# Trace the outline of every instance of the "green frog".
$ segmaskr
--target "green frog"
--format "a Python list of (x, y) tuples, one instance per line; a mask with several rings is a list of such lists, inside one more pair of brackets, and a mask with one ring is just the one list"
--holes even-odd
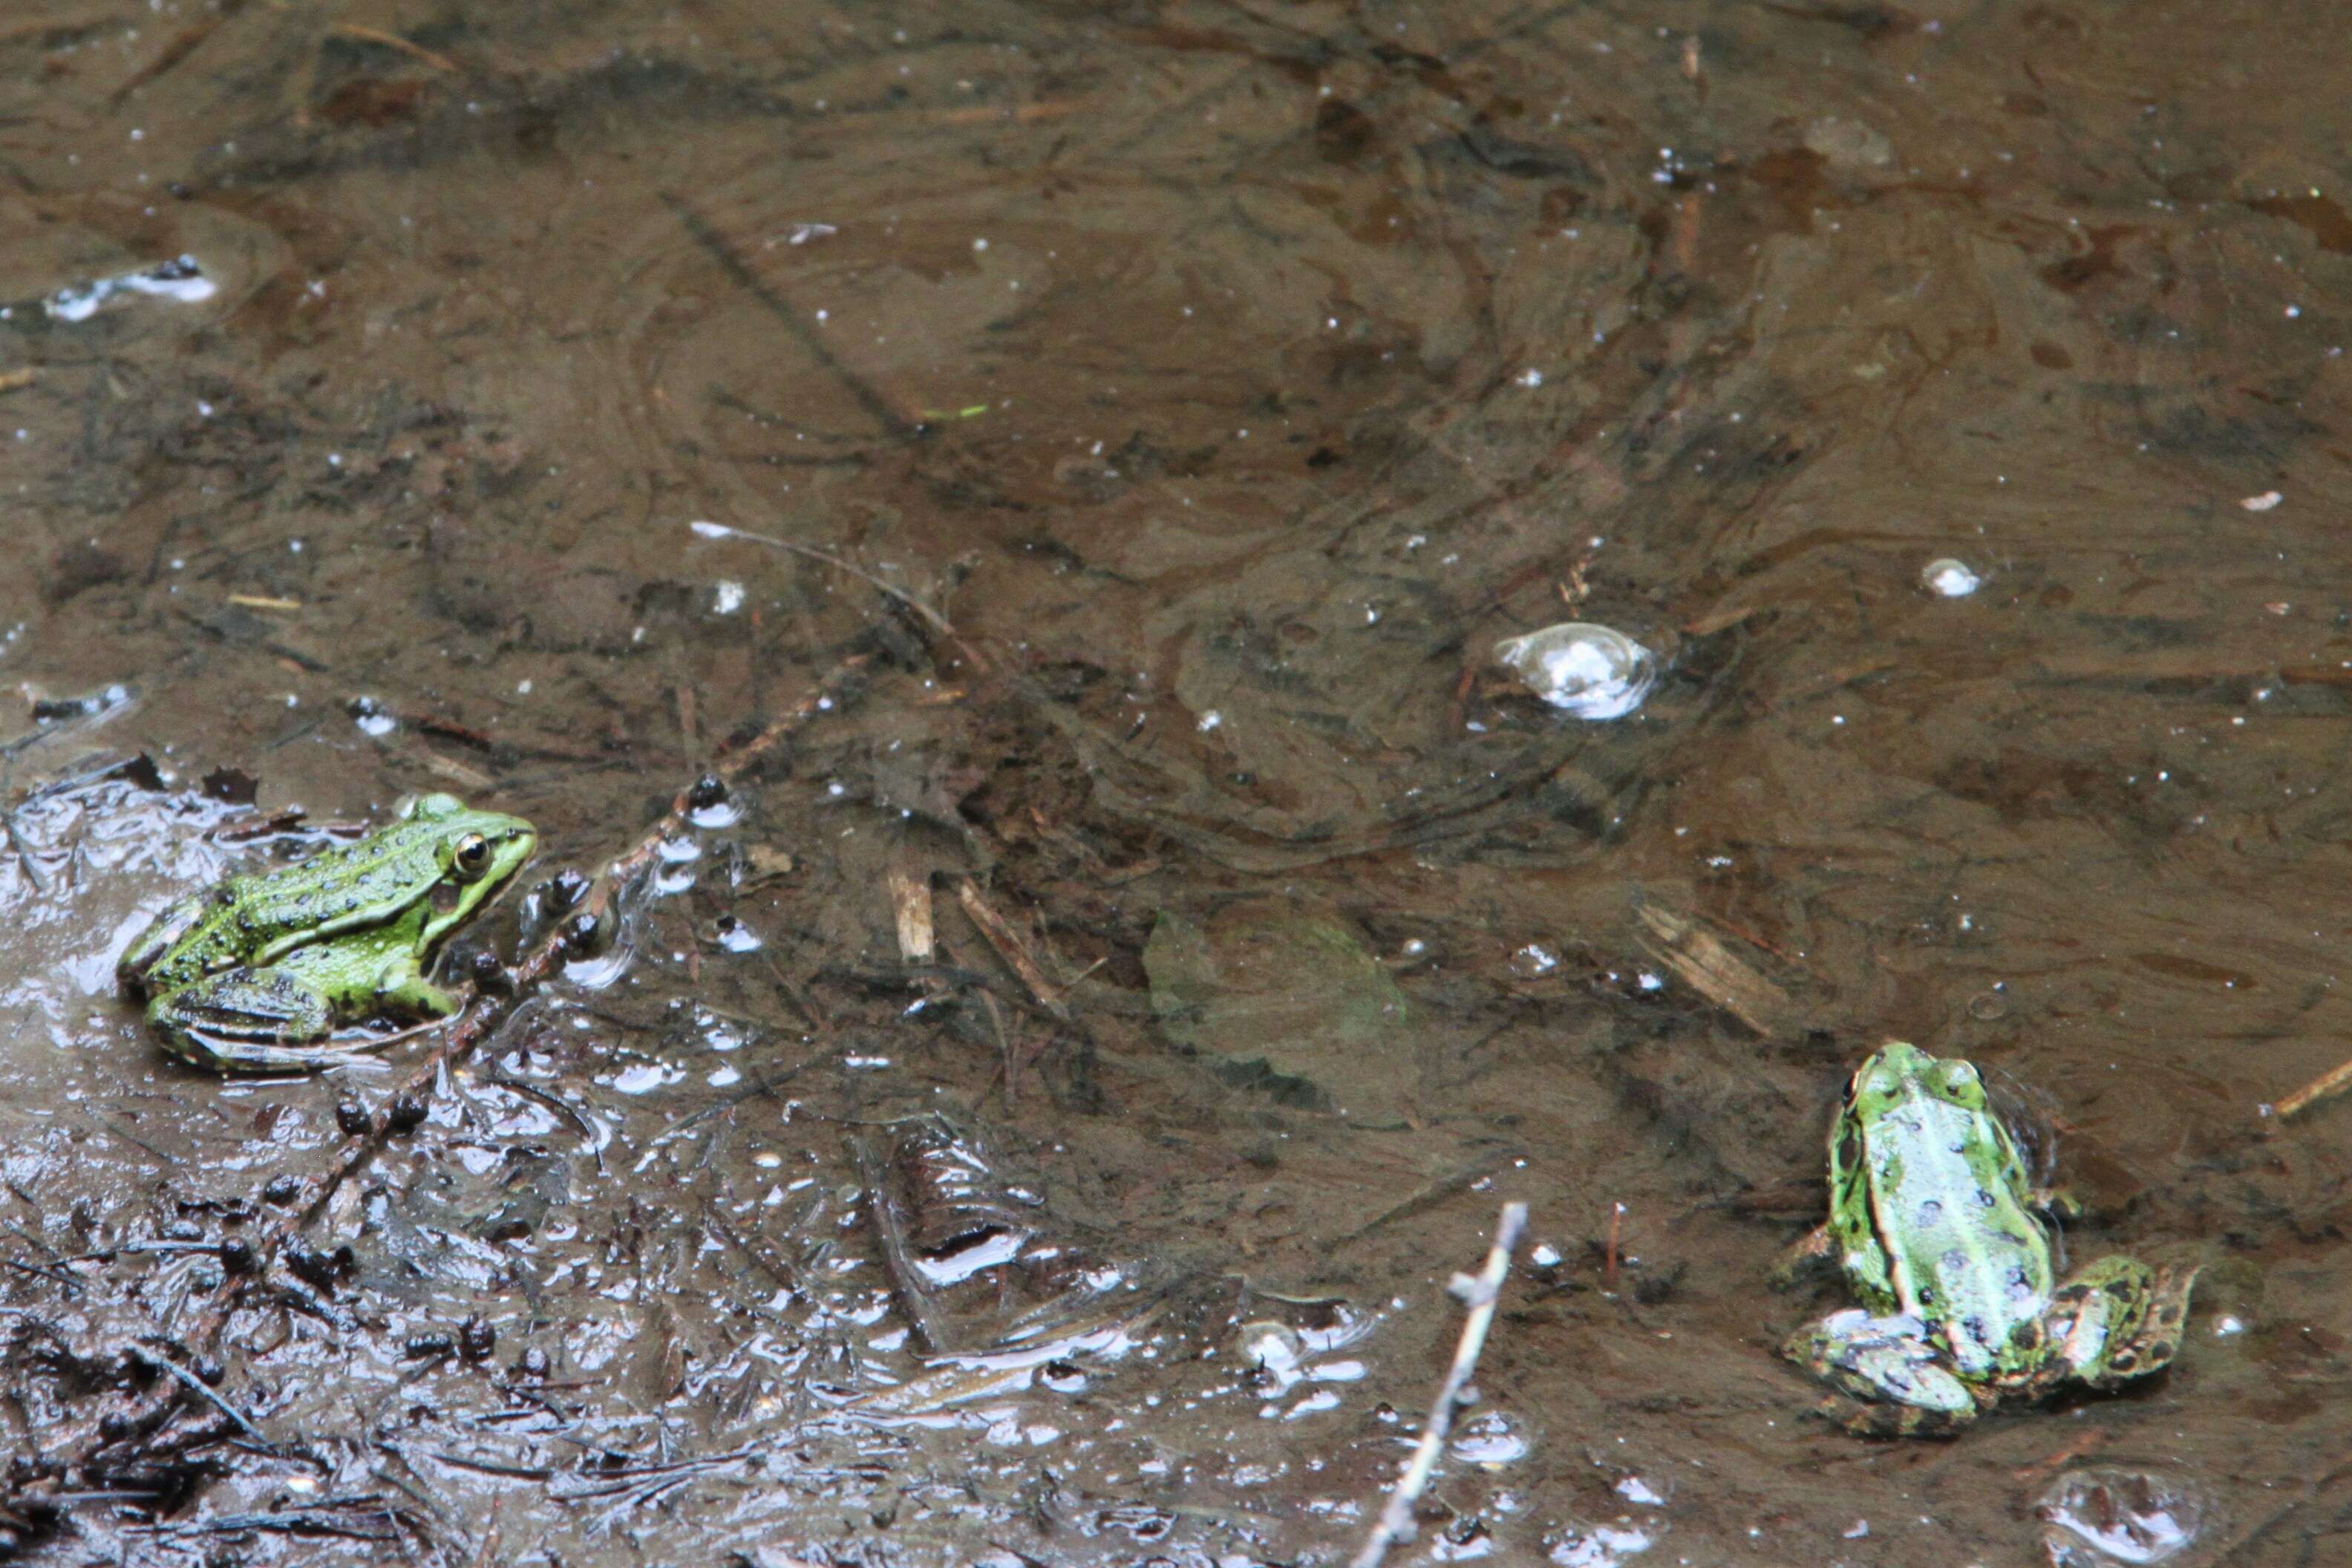
[(1851, 1430), (1875, 1435), (1949, 1435), (2005, 1398), (2039, 1399), (2070, 1384), (2105, 1389), (2163, 1368), (2177, 1352), (2196, 1270), (2157, 1269), (2126, 1256), (2106, 1257), (2062, 1280), (2055, 1277), (2052, 1232), (2036, 1212), (2053, 1207), (2053, 1195), (2035, 1187), (2011, 1132), (1991, 1110), (1976, 1067), (1897, 1040), (1874, 1052), (1856, 1071), (1828, 1136), (1830, 1218), (1797, 1248), (1798, 1257), (1834, 1260), (1861, 1305), (1823, 1318), (1790, 1337), (1782, 1352), (1863, 1404), (1845, 1422)]
[(193, 1064), (223, 1072), (303, 1069), (349, 1059), (351, 1052), (320, 1045), (338, 1024), (384, 1012), (434, 1019), (453, 1014), (459, 1002), (426, 980), (425, 970), (437, 941), (479, 910), (534, 853), (536, 831), (521, 818), (467, 807), (453, 795), (434, 793), (404, 802), (394, 822), (366, 837), (276, 871), (230, 879), (167, 908), (125, 952), (116, 972), (127, 993), (147, 998), (146, 1018), (167, 1050)]

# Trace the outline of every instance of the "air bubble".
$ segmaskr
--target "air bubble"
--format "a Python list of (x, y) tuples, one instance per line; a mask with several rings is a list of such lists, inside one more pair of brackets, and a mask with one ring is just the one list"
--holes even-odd
[(1966, 563), (1954, 558), (1940, 558), (1927, 563), (1921, 571), (1921, 584), (1927, 591), (1937, 596), (1948, 598), (1966, 597), (1977, 592), (1983, 579)]
[(1616, 720), (1637, 710), (1655, 683), (1658, 664), (1651, 651), (1621, 631), (1593, 623), (1566, 622), (1498, 642), (1494, 647), (1494, 661), (1516, 673), (1530, 692), (1548, 704), (1587, 721)]

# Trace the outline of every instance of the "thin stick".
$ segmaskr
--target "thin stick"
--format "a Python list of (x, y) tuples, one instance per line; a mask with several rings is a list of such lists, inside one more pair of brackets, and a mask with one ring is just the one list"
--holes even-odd
[(454, 74), (460, 69), (455, 61), (393, 33), (359, 24), (339, 23), (330, 26), (329, 33), (334, 36), (372, 43), (406, 54), (436, 69)]
[(1478, 1276), (1455, 1275), (1448, 1289), (1469, 1308), (1454, 1357), (1429, 1414), (1417, 1446), (1364, 1546), (1352, 1562), (1351, 1568), (1379, 1568), (1390, 1546), (1411, 1540), (1416, 1531), (1412, 1515), (1444, 1447), (1457, 1406), (1479, 1360), (1514, 1249), (1528, 1216), (1528, 1205), (1514, 1201), (1504, 1205), (1492, 1246)]
[[(571, 932), (591, 923), (600, 924), (614, 900), (651, 865), (664, 841), (687, 825), (695, 787), (690, 784), (677, 791), (667, 814), (626, 853), (608, 864), (577, 908), (508, 974), (505, 996), (475, 995), (442, 1040), (395, 1094), (428, 1095), (446, 1070), (463, 1061), (505, 1016), (514, 997), (550, 976), (574, 952)], [(730, 783), (819, 712), (834, 707), (835, 689), (866, 662), (866, 655), (846, 658), (797, 702), (743, 746), (714, 765), (715, 773)], [(266, 1238), (273, 1247), (322, 1211), (345, 1179), (383, 1148), (391, 1135), (390, 1118), (382, 1118), (367, 1132), (347, 1141), (343, 1159), (326, 1175), (308, 1183), (302, 1204), (289, 1206), (290, 1222), (281, 1221)]]
[(193, 1373), (160, 1355), (147, 1358), (150, 1363), (169, 1373), (192, 1392), (215, 1405), (264, 1448), (274, 1454), (278, 1451), (277, 1446), (247, 1418)]
[(1051, 979), (1024, 937), (1003, 915), (988, 904), (971, 878), (961, 879), (956, 890), (960, 904), (984, 938), (1025, 984), (1037, 1003), (1056, 1019), (1066, 1023), (1071, 1021), (1071, 1012), (1064, 997), (1066, 988)]
[(800, 554), (854, 576), (908, 608), (943, 637), (956, 637), (955, 629), (943, 615), (904, 590), (856, 563), (816, 547), (742, 528), (699, 519), (689, 525), (699, 537), (714, 539), (737, 538)]
[(873, 573), (840, 556), (804, 543), (707, 520), (695, 520), (688, 524), (697, 536), (710, 539), (740, 539), (797, 553), (858, 578), (916, 615), (934, 635), (949, 641), (974, 670), (986, 672), (994, 667), (982, 650), (962, 636), (940, 611)]
[(767, 309), (819, 365), (833, 375), (891, 439), (912, 440), (924, 433), (923, 426), (840, 358), (811, 322), (811, 318), (755, 271), (736, 248), (691, 205), (673, 193), (657, 193), (693, 239), (734, 283)]
[(2317, 1102), (2333, 1098), (2352, 1087), (2352, 1060), (2347, 1060), (2291, 1093), (2274, 1105), (2274, 1113), (2281, 1119), (2292, 1118)]

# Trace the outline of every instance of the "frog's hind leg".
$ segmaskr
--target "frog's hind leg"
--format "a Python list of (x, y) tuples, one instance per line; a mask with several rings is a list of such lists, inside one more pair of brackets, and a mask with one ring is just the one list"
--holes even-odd
[(2036, 1397), (2073, 1384), (2105, 1390), (2159, 1370), (2174, 1357), (2179, 1346), (2197, 1268), (2155, 1268), (2128, 1257), (2112, 1256), (2098, 1260), (2059, 1284), (2042, 1321), (2049, 1357), (2022, 1387)]
[(2100, 1259), (2059, 1287), (2047, 1321), (2059, 1335), (2074, 1375), (2087, 1385), (2103, 1389), (2156, 1373), (2173, 1360), (2183, 1339), (2190, 1295), (2199, 1271), (2198, 1268), (2154, 1267), (2119, 1255)]
[(1798, 1330), (1781, 1347), (1783, 1355), (1807, 1367), (1850, 1397), (1827, 1400), (1821, 1411), (1861, 1436), (1950, 1436), (1975, 1418), (1982, 1409), (1979, 1394), (1944, 1364), (1917, 1319), (1900, 1315), (1878, 1317), (1850, 1308)]
[(2158, 1267), (2147, 1315), (2136, 1340), (2142, 1348), (2142, 1370), (2151, 1370), (2168, 1362), (2178, 1351), (2185, 1333), (2191, 1295), (2202, 1264)]
[(213, 902), (213, 895), (200, 892), (182, 898), (166, 908), (120, 957), (117, 968), (118, 983), (134, 996), (143, 997), (148, 994), (149, 972), (171, 947), (194, 926)]
[(147, 1020), (169, 1051), (194, 1065), (222, 1072), (306, 1070), (349, 1058), (349, 1051), (314, 1045), (333, 1028), (332, 1008), (326, 995), (296, 975), (278, 968), (226, 971), (157, 998), (147, 1008)]

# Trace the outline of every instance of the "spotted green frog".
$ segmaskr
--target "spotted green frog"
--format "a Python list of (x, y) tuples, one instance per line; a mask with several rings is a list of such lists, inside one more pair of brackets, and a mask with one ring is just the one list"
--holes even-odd
[(435, 793), (404, 803), (394, 822), (362, 838), (267, 874), (236, 877), (168, 907), (125, 952), (117, 978), (131, 995), (147, 997), (146, 1019), (168, 1051), (191, 1063), (221, 1072), (303, 1069), (348, 1058), (349, 1052), (320, 1045), (337, 1024), (386, 1012), (422, 1017), (446, 1017), (459, 1004), (424, 977), (434, 944), (478, 910), (529, 858), (536, 846), (533, 826), (518, 817), (469, 808), (454, 796)]
[(2054, 1277), (2052, 1234), (2034, 1210), (2051, 1206), (2050, 1194), (2036, 1190), (2010, 1131), (1991, 1110), (1977, 1068), (1901, 1042), (1887, 1043), (1857, 1068), (1829, 1134), (1829, 1220), (1798, 1247), (1799, 1256), (1833, 1259), (1862, 1307), (1832, 1313), (1791, 1336), (1782, 1352), (1862, 1404), (1845, 1422), (1853, 1431), (1882, 1435), (1948, 1435), (2005, 1398), (2039, 1399), (2070, 1384), (2105, 1389), (2164, 1367), (2177, 1351), (2196, 1270), (2160, 1270), (2122, 1255), (2102, 1258), (2062, 1281)]

